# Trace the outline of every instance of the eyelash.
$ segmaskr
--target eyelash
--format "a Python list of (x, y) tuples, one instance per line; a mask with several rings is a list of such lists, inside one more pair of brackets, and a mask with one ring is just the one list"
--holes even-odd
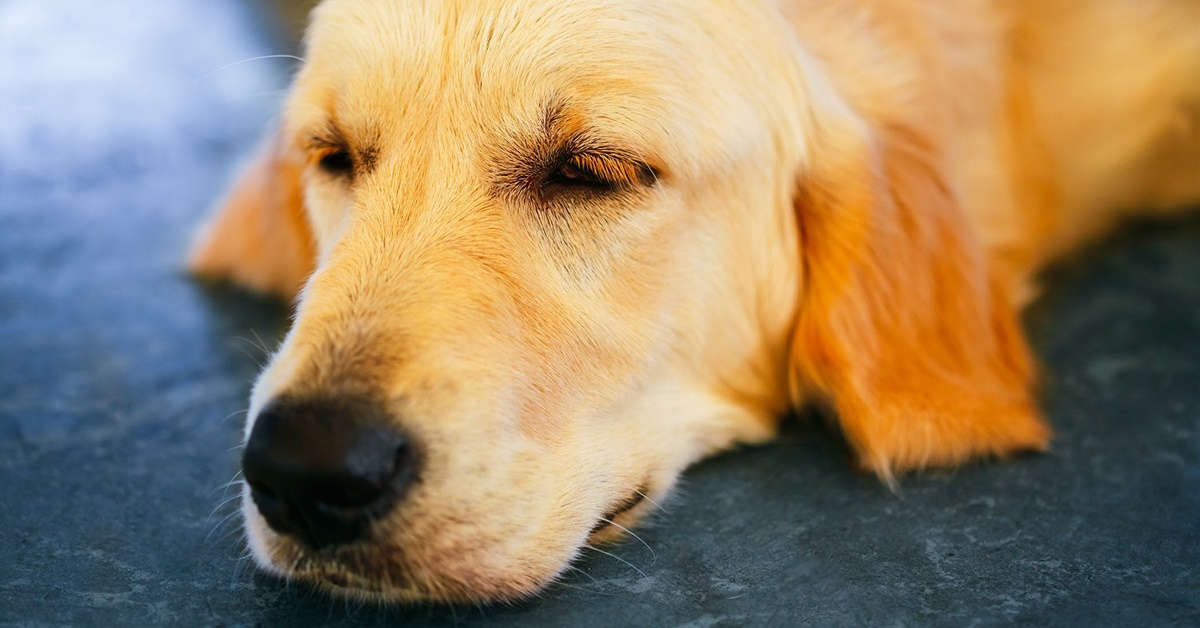
[(637, 168), (636, 175), (628, 172), (629, 163), (608, 161), (604, 159), (577, 154), (562, 157), (541, 179), (540, 190), (544, 198), (551, 198), (562, 195), (586, 195), (599, 196), (612, 195), (642, 187), (650, 188), (658, 186), (659, 178), (657, 171), (647, 165)]
[(608, 192), (615, 191), (619, 185), (606, 179), (600, 175), (568, 159), (560, 163), (549, 172), (542, 184), (543, 190), (557, 186), (565, 188), (586, 189), (597, 192)]

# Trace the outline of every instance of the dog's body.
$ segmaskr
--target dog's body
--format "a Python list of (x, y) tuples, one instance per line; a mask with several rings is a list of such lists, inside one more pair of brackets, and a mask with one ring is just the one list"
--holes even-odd
[[(792, 24), (825, 64), (831, 81), (875, 127), (940, 127), (963, 206), (991, 259), (1012, 270), (1020, 283), (1048, 260), (1116, 224), (1130, 210), (1176, 209), (1199, 199), (1197, 126), (1200, 122), (1200, 64), (1200, 8), (1193, 2), (1028, 1), (1013, 2), (913, 3), (787, 3)], [(811, 19), (815, 11), (829, 11), (831, 19)]]
[[(601, 540), (632, 524), (690, 462), (734, 443), (764, 441), (790, 406), (828, 402), (863, 465), (890, 480), (893, 472), (1045, 448), (1050, 436), (1032, 401), (1033, 367), (1015, 316), (1039, 267), (1136, 211), (1168, 213), (1200, 200), (1200, 2), (1178, 0), (836, 1), (693, 0), (570, 2), (534, 0), (327, 1), (316, 11), (283, 129), (239, 185), (195, 252), (193, 269), (287, 296), (301, 290), (295, 326), (255, 389), (248, 425), (246, 525), (260, 565), (346, 593), (390, 599), (505, 599), (529, 595), (560, 574), (587, 538)], [(370, 495), (345, 504), (330, 486), (362, 489)], [(305, 466), (336, 466), (336, 482)]]

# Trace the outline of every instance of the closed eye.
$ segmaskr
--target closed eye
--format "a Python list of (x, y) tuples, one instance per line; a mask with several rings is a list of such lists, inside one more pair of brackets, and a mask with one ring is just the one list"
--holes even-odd
[(616, 187), (617, 183), (573, 160), (569, 160), (556, 167), (546, 178), (542, 185), (543, 189), (556, 186), (565, 187), (590, 188), (599, 191), (610, 191)]
[(361, 170), (369, 169), (375, 153), (370, 146), (363, 147), (353, 150), (342, 131), (332, 122), (327, 122), (311, 132), (307, 139), (306, 146), (310, 161), (322, 172), (330, 177), (342, 179), (351, 179)]
[(541, 188), (544, 195), (551, 197), (565, 193), (610, 194), (638, 186), (653, 186), (657, 181), (657, 176), (653, 169), (646, 165), (613, 158), (607, 155), (575, 154), (562, 159), (549, 172), (542, 181)]

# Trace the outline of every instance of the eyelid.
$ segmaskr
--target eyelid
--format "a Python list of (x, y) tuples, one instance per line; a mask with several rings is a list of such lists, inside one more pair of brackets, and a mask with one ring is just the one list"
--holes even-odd
[(343, 155), (347, 163), (352, 163), (354, 159), (348, 148), (343, 146), (325, 145), (320, 146), (313, 144), (308, 147), (305, 158), (308, 165), (312, 166), (324, 171), (329, 171), (330, 169), (326, 167), (326, 161)]
[(328, 153), (336, 151), (349, 151), (349, 143), (339, 128), (331, 120), (312, 126), (304, 137), (303, 148), (310, 154)]
[(611, 155), (591, 153), (575, 153), (566, 159), (565, 163), (604, 182), (621, 187), (637, 185), (652, 185), (657, 182), (658, 175), (654, 168), (647, 164), (624, 159)]
[[(342, 138), (341, 134), (335, 128), (321, 128), (309, 134), (304, 144), (307, 164), (333, 176), (349, 173), (352, 169), (355, 159), (348, 145)], [(334, 168), (329, 167), (325, 162), (331, 157), (344, 156), (345, 165)]]
[(315, 152), (335, 150), (348, 150), (348, 143), (343, 136), (341, 132), (331, 125), (328, 126), (322, 125), (311, 132), (307, 137), (305, 148), (310, 152)]

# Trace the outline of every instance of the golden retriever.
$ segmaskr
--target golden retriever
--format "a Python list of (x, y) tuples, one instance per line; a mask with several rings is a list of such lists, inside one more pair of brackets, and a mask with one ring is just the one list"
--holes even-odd
[(790, 407), (827, 404), (861, 464), (890, 483), (897, 472), (1046, 448), (1050, 435), (1032, 396), (1035, 368), (1016, 316), (1038, 268), (1135, 211), (1166, 213), (1200, 200), (1200, 1), (1182, 0), (326, 0), (315, 10), (283, 124), (215, 217), (190, 259), (193, 271), (298, 299), (294, 325), (254, 388), (246, 429), (244, 513), (252, 553), (262, 568), (346, 595), (383, 600), (484, 601), (522, 599), (556, 580), (584, 544), (614, 538), (668, 492), (685, 466), (731, 445), (769, 440)]

